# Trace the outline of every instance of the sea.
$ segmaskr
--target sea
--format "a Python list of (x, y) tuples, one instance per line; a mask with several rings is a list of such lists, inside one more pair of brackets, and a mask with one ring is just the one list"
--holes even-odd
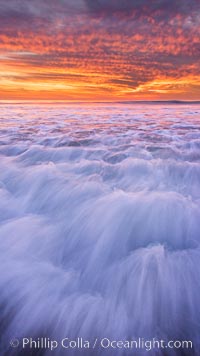
[[(113, 356), (136, 355), (166, 356), (199, 355), (200, 349), (200, 105), (193, 103), (119, 103), (0, 103), (0, 304), (1, 308), (0, 337), (0, 354), (8, 356), (55, 355)], [(190, 348), (183, 344), (184, 340), (192, 343)], [(164, 340), (159, 347), (154, 341)]]

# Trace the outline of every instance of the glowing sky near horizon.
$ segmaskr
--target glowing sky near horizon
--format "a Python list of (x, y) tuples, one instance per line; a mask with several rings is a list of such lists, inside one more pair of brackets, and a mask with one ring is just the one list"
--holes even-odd
[(200, 0), (72, 0), (14, 0), (0, 1), (0, 100), (14, 100), (25, 99), (90, 100), (200, 100)]

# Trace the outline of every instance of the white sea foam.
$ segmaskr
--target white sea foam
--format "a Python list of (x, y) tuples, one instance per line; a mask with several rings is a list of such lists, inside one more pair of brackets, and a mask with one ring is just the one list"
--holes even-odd
[[(47, 337), (59, 340), (64, 337), (90, 339), (105, 337), (120, 340), (157, 337), (167, 340), (193, 340), (193, 354), (198, 355), (200, 336), (200, 309), (199, 305), (200, 283), (200, 115), (199, 106), (191, 105), (129, 105), (83, 105), (14, 105), (1, 105), (0, 130), (0, 243), (1, 333), (4, 344), (2, 355), (18, 355), (8, 347), (8, 342), (13, 337)], [(104, 355), (101, 349), (90, 351), (69, 350), (67, 354)], [(156, 355), (176, 355), (175, 350), (161, 350)], [(124, 350), (119, 349), (108, 353), (114, 355), (124, 355)], [(66, 355), (66, 350), (57, 349), (53, 355)], [(143, 355), (147, 352), (131, 350), (131, 355)], [(43, 350), (39, 355), (50, 355), (51, 351)], [(38, 355), (26, 352), (19, 355)], [(155, 350), (147, 353), (155, 355)]]

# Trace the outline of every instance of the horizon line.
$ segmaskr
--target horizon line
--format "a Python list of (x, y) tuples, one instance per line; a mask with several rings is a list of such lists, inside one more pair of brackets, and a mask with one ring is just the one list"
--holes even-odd
[(84, 100), (67, 100), (63, 99), (59, 100), (53, 99), (18, 99), (20, 100), (15, 99), (11, 99), (1, 100), (0, 98), (0, 104), (20, 104), (25, 103), (23, 104), (34, 103), (41, 103), (47, 104), (52, 103), (57, 104), (55, 103), (62, 104), (62, 103), (69, 104), (135, 104), (146, 103), (151, 104), (149, 103), (156, 104), (164, 103), (173, 104), (200, 104), (200, 100), (175, 100), (177, 99), (169, 100), (122, 100), (110, 101), (104, 100), (100, 101)]

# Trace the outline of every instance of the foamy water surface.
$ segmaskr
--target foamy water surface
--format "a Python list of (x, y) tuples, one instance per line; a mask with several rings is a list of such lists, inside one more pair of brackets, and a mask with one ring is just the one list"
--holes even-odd
[[(107, 337), (111, 339), (124, 340), (141, 337), (148, 339), (155, 337), (167, 340), (193, 340), (193, 354), (199, 355), (200, 327), (200, 105), (141, 104), (133, 105), (129, 104), (9, 105), (0, 105), (0, 270), (1, 336), (4, 341), (3, 355), (107, 355), (108, 351), (99, 349), (86, 351), (56, 349), (52, 354), (48, 349), (31, 353), (9, 348), (9, 340), (13, 337), (46, 337), (60, 339), (67, 336), (73, 340), (78, 337), (89, 339)], [(126, 351), (119, 349), (109, 351), (113, 355), (147, 355), (145, 351)], [(179, 351), (167, 350), (163, 352), (148, 351), (148, 355), (185, 355)]]

